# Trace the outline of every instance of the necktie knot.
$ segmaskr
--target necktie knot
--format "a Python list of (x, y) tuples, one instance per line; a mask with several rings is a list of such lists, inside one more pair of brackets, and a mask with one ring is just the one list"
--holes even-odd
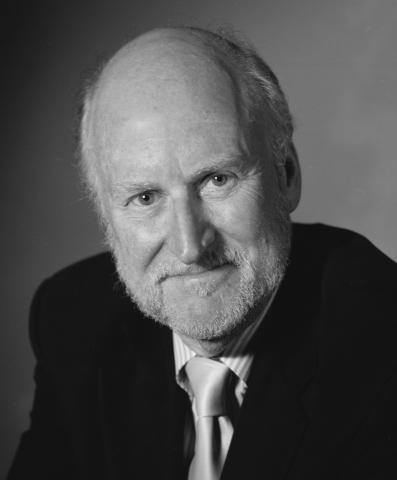
[(194, 357), (186, 364), (186, 372), (195, 400), (196, 410), (198, 417), (215, 416), (220, 416), (227, 415), (227, 397), (226, 392), (230, 377), (231, 372), (229, 368), (221, 362), (202, 357)]

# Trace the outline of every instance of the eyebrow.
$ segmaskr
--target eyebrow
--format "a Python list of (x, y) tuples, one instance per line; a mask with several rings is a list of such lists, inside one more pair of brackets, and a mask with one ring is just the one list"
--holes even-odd
[(122, 198), (125, 196), (130, 196), (142, 192), (146, 190), (151, 190), (157, 187), (153, 182), (139, 182), (121, 181), (123, 182), (118, 182), (113, 185), (112, 190), (112, 195), (118, 198), (118, 197)]
[(247, 170), (249, 166), (249, 160), (240, 153), (238, 154), (224, 155), (219, 159), (210, 160), (202, 167), (198, 169), (188, 177), (192, 180), (199, 178), (220, 170), (228, 169), (233, 168), (238, 170), (243, 171)]

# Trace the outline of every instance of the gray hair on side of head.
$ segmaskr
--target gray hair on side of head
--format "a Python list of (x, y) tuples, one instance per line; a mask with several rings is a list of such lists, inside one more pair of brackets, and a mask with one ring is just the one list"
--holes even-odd
[(81, 175), (81, 181), (98, 215), (99, 219), (106, 229), (106, 220), (104, 203), (103, 186), (100, 178), (99, 163), (95, 157), (90, 138), (91, 134), (89, 126), (89, 117), (91, 113), (91, 104), (97, 88), (100, 77), (109, 60), (102, 60), (84, 82), (81, 93), (79, 113), (79, 125), (77, 137), (77, 157), (79, 162)]
[[(241, 89), (243, 97), (246, 101), (244, 106), (247, 112), (249, 120), (258, 125), (263, 125), (263, 134), (276, 166), (280, 168), (284, 165), (288, 155), (297, 155), (292, 139), (294, 128), (294, 124), (285, 95), (276, 76), (268, 65), (258, 54), (255, 49), (242, 35), (236, 33), (231, 27), (220, 27), (216, 32), (197, 27), (187, 26), (179, 26), (172, 29), (186, 32), (200, 40), (227, 68), (231, 69)], [(108, 62), (102, 62), (85, 84), (82, 97), (82, 104), (79, 136), (78, 151), (82, 173), (82, 179), (102, 221), (106, 222), (103, 200), (103, 188), (100, 177), (100, 168), (91, 148), (89, 123), (90, 107), (102, 72)]]

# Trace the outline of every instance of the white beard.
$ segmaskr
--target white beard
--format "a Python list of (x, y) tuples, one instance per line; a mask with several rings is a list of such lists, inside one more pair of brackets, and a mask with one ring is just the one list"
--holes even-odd
[[(143, 313), (180, 334), (195, 340), (211, 340), (223, 338), (231, 338), (237, 335), (256, 318), (249, 314), (252, 309), (261, 302), (265, 305), (281, 282), (287, 265), (290, 246), (290, 222), (288, 213), (282, 201), (280, 201), (273, 222), (272, 234), (263, 234), (258, 241), (260, 251), (264, 252), (259, 261), (253, 262), (246, 251), (218, 244), (209, 251), (204, 253), (199, 266), (209, 269), (226, 264), (231, 264), (238, 270), (239, 282), (234, 287), (232, 292), (214, 292), (211, 283), (204, 285), (192, 285), (187, 293), (196, 300), (194, 308), (167, 292), (165, 279), (170, 275), (188, 273), (195, 270), (197, 265), (185, 265), (181, 263), (169, 262), (159, 263), (147, 270), (144, 277), (135, 275), (134, 267), (129, 260), (129, 246), (125, 247), (108, 229), (107, 239), (114, 256), (119, 276), (125, 287), (128, 294)], [(205, 305), (211, 301), (211, 308), (206, 310)]]

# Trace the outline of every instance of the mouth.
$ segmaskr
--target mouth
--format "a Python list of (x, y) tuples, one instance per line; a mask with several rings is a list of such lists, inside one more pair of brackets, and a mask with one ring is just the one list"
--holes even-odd
[(189, 266), (180, 271), (176, 271), (172, 273), (169, 273), (163, 276), (160, 281), (162, 281), (171, 278), (187, 278), (185, 279), (202, 278), (207, 275), (215, 273), (226, 269), (231, 267), (233, 265), (230, 263), (224, 263), (208, 268), (209, 267), (193, 266)]
[(172, 283), (177, 285), (189, 287), (202, 287), (213, 291), (232, 273), (235, 267), (232, 263), (226, 263), (209, 269), (197, 267), (188, 270), (184, 272), (169, 275), (162, 280)]

